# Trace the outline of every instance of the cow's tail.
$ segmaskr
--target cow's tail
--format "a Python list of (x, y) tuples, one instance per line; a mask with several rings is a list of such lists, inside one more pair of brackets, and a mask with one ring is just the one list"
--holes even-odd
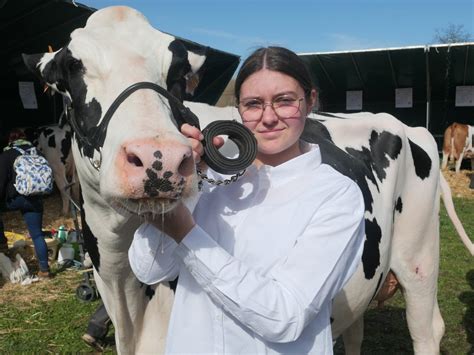
[(440, 171), (440, 186), (442, 199), (449, 217), (462, 241), (471, 254), (474, 255), (474, 246), (472, 242), (466, 232), (459, 219), (455, 210), (451, 192), (451, 190), (446, 180)]

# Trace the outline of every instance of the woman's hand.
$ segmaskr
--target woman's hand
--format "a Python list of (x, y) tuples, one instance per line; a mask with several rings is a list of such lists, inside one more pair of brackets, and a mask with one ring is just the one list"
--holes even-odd
[[(204, 153), (204, 149), (203, 145), (201, 141), (202, 141), (204, 137), (201, 131), (197, 128), (188, 124), (183, 124), (181, 127), (181, 133), (189, 139), (193, 152), (193, 157), (196, 164), (200, 164), (200, 168), (204, 168), (205, 166), (203, 162), (201, 162), (201, 158)], [(219, 149), (224, 143), (224, 139), (221, 137), (213, 137), (213, 144)]]
[(163, 215), (159, 215), (155, 216), (152, 220), (146, 220), (160, 230), (162, 231), (172, 238), (178, 243), (185, 237), (194, 226), (195, 222), (189, 209), (180, 201), (176, 207), (172, 211), (168, 212)]

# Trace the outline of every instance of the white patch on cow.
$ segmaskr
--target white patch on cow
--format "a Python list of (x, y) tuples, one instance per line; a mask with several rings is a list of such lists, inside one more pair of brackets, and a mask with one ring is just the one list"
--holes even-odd
[(188, 52), (188, 60), (191, 67), (191, 71), (185, 76), (187, 84), (186, 87), (186, 93), (192, 95), (194, 94), (194, 92), (198, 85), (200, 80), (199, 76), (198, 71), (202, 66), (206, 60), (206, 56), (200, 55), (193, 52)]

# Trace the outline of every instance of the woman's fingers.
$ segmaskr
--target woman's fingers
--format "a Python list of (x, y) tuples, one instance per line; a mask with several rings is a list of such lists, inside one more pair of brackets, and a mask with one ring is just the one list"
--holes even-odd
[(198, 128), (197, 128), (186, 123), (181, 126), (181, 133), (185, 136), (189, 138), (192, 138), (200, 141), (201, 140), (203, 139), (203, 136), (201, 132)]
[(213, 137), (213, 144), (218, 148), (222, 147), (224, 144), (224, 138), (219, 136), (215, 136), (217, 137)]
[(201, 142), (203, 136), (200, 130), (196, 127), (192, 126), (188, 124), (183, 124), (181, 127), (181, 133), (188, 138), (192, 148), (194, 161), (197, 163), (199, 163), (204, 152), (203, 146)]
[[(185, 123), (181, 127), (181, 133), (188, 138), (192, 148), (193, 152), (193, 157), (196, 163), (199, 163), (204, 152), (204, 148), (202, 143), (203, 137), (204, 139), (202, 132), (198, 128)], [(219, 136), (215, 136), (217, 137), (213, 137), (213, 143), (218, 149), (224, 145), (224, 138)]]

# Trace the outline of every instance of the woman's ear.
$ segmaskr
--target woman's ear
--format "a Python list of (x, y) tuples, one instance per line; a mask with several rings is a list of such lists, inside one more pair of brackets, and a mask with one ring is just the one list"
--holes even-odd
[(307, 114), (311, 113), (314, 107), (317, 107), (317, 97), (318, 99), (317, 91), (314, 89), (312, 89), (310, 95), (307, 105)]

